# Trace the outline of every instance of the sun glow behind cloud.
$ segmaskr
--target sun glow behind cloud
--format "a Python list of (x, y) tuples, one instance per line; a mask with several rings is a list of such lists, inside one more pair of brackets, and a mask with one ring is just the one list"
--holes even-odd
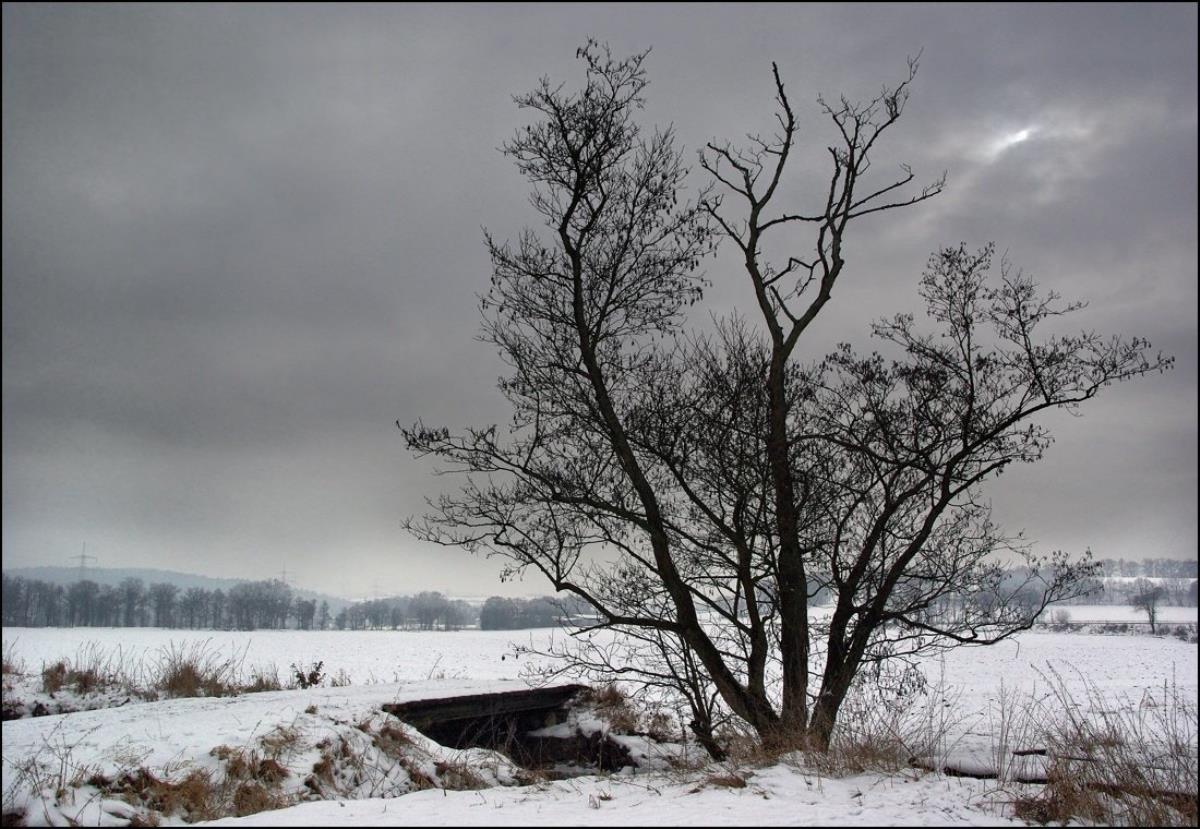
[(990, 160), (994, 160), (1005, 151), (1010, 148), (1027, 140), (1037, 132), (1038, 128), (1035, 126), (1030, 126), (1021, 129), (1014, 132), (1008, 133), (993, 141), (986, 152)]

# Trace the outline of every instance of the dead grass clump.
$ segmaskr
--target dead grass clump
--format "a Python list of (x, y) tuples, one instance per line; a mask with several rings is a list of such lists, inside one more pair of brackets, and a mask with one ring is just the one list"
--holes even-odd
[(60, 660), (47, 667), (43, 668), (42, 675), (42, 688), (45, 693), (52, 694), (58, 693), (66, 685), (68, 669), (67, 663), (63, 660)]
[(908, 766), (913, 756), (902, 740), (884, 735), (877, 735), (874, 739), (860, 740), (839, 740), (834, 742), (826, 752), (813, 752), (810, 758), (820, 771), (830, 776), (843, 776), (870, 771), (883, 771), (894, 772)]
[(160, 779), (143, 767), (123, 774), (108, 787), (102, 788), (107, 794), (116, 794), (132, 805), (142, 807), (151, 812), (142, 818), (158, 819), (156, 813), (167, 817), (178, 815), (188, 822), (212, 819), (223, 816), (221, 808), (221, 795), (210, 774), (202, 770), (193, 770), (177, 782)]
[(281, 724), (258, 739), (267, 757), (276, 760), (282, 756), (286, 756), (296, 751), (300, 742), (301, 732), (293, 725), (285, 725)]
[(628, 704), (629, 699), (626, 693), (616, 683), (610, 683), (605, 685), (591, 688), (585, 699), (600, 708), (613, 707), (622, 707)]
[(0, 672), (6, 677), (23, 675), (25, 668), (24, 660), (16, 654), (15, 641), (4, 644), (0, 653)]
[(203, 770), (193, 770), (177, 783), (162, 782), (151, 799), (149, 805), (166, 816), (181, 814), (192, 821), (212, 819), (219, 816), (219, 794), (210, 775)]
[(732, 721), (722, 725), (713, 735), (715, 742), (723, 749), (730, 763), (753, 766), (763, 766), (773, 764), (784, 749), (766, 746), (749, 726), (740, 722)]
[(332, 785), (334, 781), (335, 760), (332, 741), (325, 739), (315, 745), (321, 752), (320, 757), (317, 762), (313, 764), (312, 772), (304, 781), (305, 786), (320, 796), (324, 796), (324, 788)]
[(641, 732), (641, 715), (628, 695), (616, 683), (611, 683), (591, 690), (584, 700), (595, 706), (596, 714), (608, 723), (611, 731), (620, 734), (635, 734)]
[(336, 786), (337, 769), (348, 763), (353, 765), (356, 759), (352, 748), (343, 736), (339, 736), (335, 739), (325, 738), (314, 745), (321, 752), (318, 761), (314, 763), (312, 773), (304, 780), (304, 785), (321, 797), (325, 797), (326, 789)]
[(227, 781), (247, 781), (254, 780), (271, 785), (277, 784), (290, 775), (290, 771), (273, 757), (261, 757), (256, 751), (244, 748), (234, 748), (223, 744), (213, 749), (210, 753), (225, 763), (225, 777)]
[(435, 761), (435, 770), (443, 788), (449, 790), (477, 790), (489, 787), (487, 783), (480, 774), (473, 769), (464, 761), (451, 762), (447, 761)]
[(747, 778), (735, 772), (730, 771), (728, 772), (715, 773), (707, 776), (704, 781), (706, 784), (720, 787), (742, 789), (748, 786)]
[(188, 645), (171, 643), (160, 650), (155, 686), (172, 698), (187, 697), (214, 697), (225, 696), (237, 691), (233, 679), (237, 672), (235, 661), (231, 658), (222, 658), (219, 653), (211, 649), (210, 639)]
[(221, 745), (213, 749), (210, 753), (224, 762), (226, 780), (243, 780), (255, 778), (259, 760), (257, 753), (251, 750)]
[(398, 758), (398, 763), (406, 772), (410, 780), (413, 790), (423, 790), (437, 788), (437, 781), (430, 775), (418, 766), (407, 756)]
[(67, 681), (77, 693), (84, 695), (98, 691), (107, 686), (106, 677), (93, 668), (85, 668), (81, 669), (73, 669), (68, 672)]
[(255, 781), (247, 781), (239, 784), (233, 795), (232, 802), (234, 814), (239, 817), (255, 814), (263, 811), (281, 808), (289, 804), (287, 798)]
[(269, 757), (261, 759), (259, 763), (256, 774), (257, 778), (268, 783), (275, 784), (290, 776), (290, 771), (276, 760)]
[(283, 686), (279, 676), (277, 667), (273, 666), (255, 666), (251, 671), (248, 682), (242, 685), (241, 690), (246, 693), (256, 693), (282, 690)]
[(409, 734), (400, 727), (392, 723), (385, 723), (373, 738), (373, 744), (386, 755), (393, 758), (399, 758), (413, 745), (413, 741)]

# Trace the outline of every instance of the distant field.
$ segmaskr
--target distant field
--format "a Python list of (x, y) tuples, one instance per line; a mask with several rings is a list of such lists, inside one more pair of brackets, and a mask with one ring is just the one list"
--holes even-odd
[[(420, 682), (429, 679), (519, 680), (532, 657), (513, 658), (513, 643), (545, 648), (552, 640), (562, 641), (564, 635), (557, 630), (423, 632), (407, 631), (266, 631), (238, 632), (187, 631), (150, 628), (6, 628), (1, 629), (5, 651), (24, 660), (29, 671), (94, 646), (127, 666), (153, 662), (164, 649), (203, 643), (209, 650), (241, 660), (244, 671), (260, 665), (275, 665), (285, 681), (289, 663), (308, 665), (321, 660), (329, 678), (343, 671), (355, 685), (380, 682)], [(1004, 681), (1009, 690), (1045, 685), (1039, 673), (1051, 667), (1097, 683), (1102, 689), (1139, 695), (1174, 679), (1193, 700), (1197, 695), (1197, 646), (1168, 637), (1140, 635), (1113, 636), (1029, 631), (992, 647), (962, 647), (922, 659), (922, 668), (933, 683), (943, 679), (948, 688), (961, 691), (963, 709), (981, 713)], [(1107, 606), (1068, 607), (1073, 621), (1132, 621), (1137, 617), (1123, 608)], [(1175, 612), (1163, 616), (1177, 622), (1196, 620), (1196, 608), (1163, 608)]]
[[(1052, 614), (1061, 610), (1069, 614), (1071, 622), (1079, 623), (1096, 622), (1147, 622), (1146, 612), (1133, 609), (1127, 605), (1079, 605), (1065, 606), (1053, 606), (1047, 613)], [(1196, 607), (1162, 606), (1158, 608), (1158, 623), (1196, 623), (1198, 618)]]
[(166, 648), (205, 643), (208, 649), (241, 661), (244, 671), (262, 665), (275, 665), (285, 681), (290, 663), (307, 666), (319, 661), (324, 662), (324, 672), (331, 677), (344, 670), (354, 684), (419, 681), (429, 678), (518, 679), (522, 664), (510, 655), (512, 643), (545, 645), (553, 634), (551, 630), (418, 632), (414, 631), (308, 631), (286, 630), (238, 631), (200, 631), (153, 628), (2, 628), (3, 642), (32, 669), (62, 658), (72, 658), (81, 649), (93, 643), (128, 666), (151, 662)]

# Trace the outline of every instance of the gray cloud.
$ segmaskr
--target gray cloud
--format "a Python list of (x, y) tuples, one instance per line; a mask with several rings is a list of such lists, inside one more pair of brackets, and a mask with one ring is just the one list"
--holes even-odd
[[(478, 342), (475, 297), (488, 283), (480, 226), (509, 237), (530, 221), (525, 185), (496, 149), (526, 117), (510, 101), (543, 74), (578, 82), (573, 50), (590, 35), (625, 53), (652, 46), (647, 123), (672, 123), (685, 147), (771, 128), (770, 61), (777, 61), (804, 126), (796, 180), (780, 195), (799, 207), (819, 199), (830, 129), (813, 103), (817, 93), (865, 98), (902, 75), (906, 56), (925, 50), (907, 113), (875, 161), (880, 181), (907, 160), (922, 182), (949, 170), (948, 192), (918, 209), (865, 222), (850, 243), (848, 274), (812, 335), (812, 357), (840, 339), (863, 341), (870, 319), (917, 306), (914, 288), (925, 259), (939, 244), (993, 241), (1047, 287), (1092, 301), (1081, 325), (1147, 337), (1179, 358), (1176, 372), (1114, 389), (1075, 420), (1065, 419), (1045, 464), (1009, 475), (992, 491), (1000, 518), (1050, 546), (1091, 547), (1100, 555), (1196, 555), (1196, 52), (1196, 8), (1182, 5), (1029, 6), (587, 5), (154, 6), (5, 4), (3, 11), (3, 536), (6, 564), (63, 563), (86, 539), (103, 564), (171, 567), (262, 578), (285, 566), (303, 585), (348, 591), (440, 589), (538, 591), (540, 583), (499, 587), (493, 564), (419, 545), (401, 533), (398, 521), (446, 482), (405, 453), (393, 420), (467, 424), (507, 417), (494, 385), (501, 363)], [(729, 251), (709, 264), (711, 309), (745, 303)]]

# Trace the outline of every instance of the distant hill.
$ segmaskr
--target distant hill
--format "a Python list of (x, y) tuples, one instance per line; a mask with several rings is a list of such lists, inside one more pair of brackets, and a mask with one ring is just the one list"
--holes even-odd
[[(157, 582), (174, 584), (182, 590), (194, 587), (210, 590), (220, 589), (226, 592), (237, 584), (252, 581), (248, 579), (218, 578), (154, 568), (98, 568), (88, 567), (83, 572), (85, 578), (103, 585), (116, 586), (126, 578), (139, 578), (147, 585)], [(55, 584), (70, 585), (80, 580), (80, 569), (76, 567), (52, 566), (34, 566), (30, 567), (4, 568), (6, 575), (39, 580)], [(352, 604), (349, 600), (309, 590), (293, 587), (294, 596), (304, 599), (314, 599), (328, 602), (331, 615)]]

